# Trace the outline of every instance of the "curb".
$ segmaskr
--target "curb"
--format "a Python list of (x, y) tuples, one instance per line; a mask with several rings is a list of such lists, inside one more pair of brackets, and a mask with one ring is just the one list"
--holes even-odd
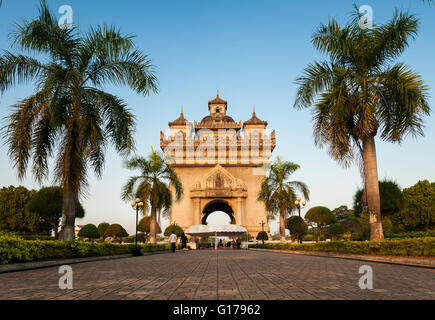
[[(130, 253), (126, 254), (114, 255), (91, 257), (77, 258), (54, 260), (29, 262), (19, 263), (0, 265), (0, 274), (7, 273), (23, 271), (45, 268), (56, 266), (75, 264), (90, 262), (98, 261), (113, 260), (119, 259), (140, 257), (142, 256), (134, 256)], [(170, 253), (172, 251), (168, 250), (169, 251), (144, 252), (142, 257), (149, 255), (166, 253)]]
[(295, 254), (312, 256), (319, 257), (334, 258), (355, 260), (375, 262), (379, 263), (399, 265), (416, 267), (430, 269), (435, 269), (435, 259), (430, 260), (415, 258), (385, 256), (363, 255), (343, 254), (327, 252), (298, 251), (292, 250), (281, 250), (267, 249), (249, 248), (249, 250), (270, 252), (286, 254)]

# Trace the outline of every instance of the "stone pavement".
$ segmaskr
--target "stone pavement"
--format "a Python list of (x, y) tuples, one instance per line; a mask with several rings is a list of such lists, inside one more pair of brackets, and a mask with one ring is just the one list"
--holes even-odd
[[(73, 290), (59, 290), (58, 281), (62, 275), (58, 273), (59, 267), (55, 267), (0, 274), (0, 299), (187, 299), (245, 299), (249, 300), (278, 299), (333, 299), (337, 300), (350, 299), (435, 299), (435, 270), (422, 268), (324, 257), (319, 257), (268, 252), (223, 249), (217, 251), (209, 250), (190, 251), (185, 253), (180, 252), (112, 260), (88, 262), (72, 265), (73, 275)], [(363, 275), (358, 273), (360, 265), (370, 265), (373, 270), (373, 290), (361, 290), (358, 285), (358, 280)]]

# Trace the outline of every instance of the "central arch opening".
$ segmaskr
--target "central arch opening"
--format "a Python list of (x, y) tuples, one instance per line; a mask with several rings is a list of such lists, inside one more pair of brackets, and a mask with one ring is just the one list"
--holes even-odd
[[(202, 224), (208, 224), (208, 220), (209, 216), (213, 224), (223, 225), (228, 223), (235, 224), (234, 212), (230, 205), (229, 205), (227, 201), (223, 200), (213, 200), (208, 203), (205, 207), (203, 211)], [(225, 218), (224, 213), (229, 217), (229, 221)], [(218, 223), (221, 221), (223, 223)]]

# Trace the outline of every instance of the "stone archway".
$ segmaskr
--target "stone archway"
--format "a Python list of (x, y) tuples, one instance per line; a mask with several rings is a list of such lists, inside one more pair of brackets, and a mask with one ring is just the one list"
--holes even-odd
[(235, 224), (235, 213), (233, 209), (230, 204), (226, 201), (225, 200), (217, 199), (218, 200), (213, 200), (207, 203), (204, 208), (202, 212), (202, 216), (201, 223), (203, 224), (207, 224), (206, 221), (209, 215), (214, 212), (219, 211), (226, 213), (230, 218), (231, 220), (231, 224)]

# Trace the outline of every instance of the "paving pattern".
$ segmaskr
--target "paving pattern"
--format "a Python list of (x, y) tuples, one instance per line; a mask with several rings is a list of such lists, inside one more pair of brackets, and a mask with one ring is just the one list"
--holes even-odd
[[(0, 274), (0, 299), (137, 299), (195, 299), (206, 300), (229, 299), (259, 300), (328, 299), (340, 300), (367, 299), (435, 299), (435, 270), (423, 268), (332, 258), (254, 251), (224, 249), (216, 251), (209, 250), (169, 253), (113, 260), (88, 262), (71, 265), (73, 272), (73, 290), (59, 290), (59, 266), (18, 272)], [(357, 284), (360, 278), (359, 267), (365, 264), (371, 266), (373, 271), (373, 290), (361, 290)]]

